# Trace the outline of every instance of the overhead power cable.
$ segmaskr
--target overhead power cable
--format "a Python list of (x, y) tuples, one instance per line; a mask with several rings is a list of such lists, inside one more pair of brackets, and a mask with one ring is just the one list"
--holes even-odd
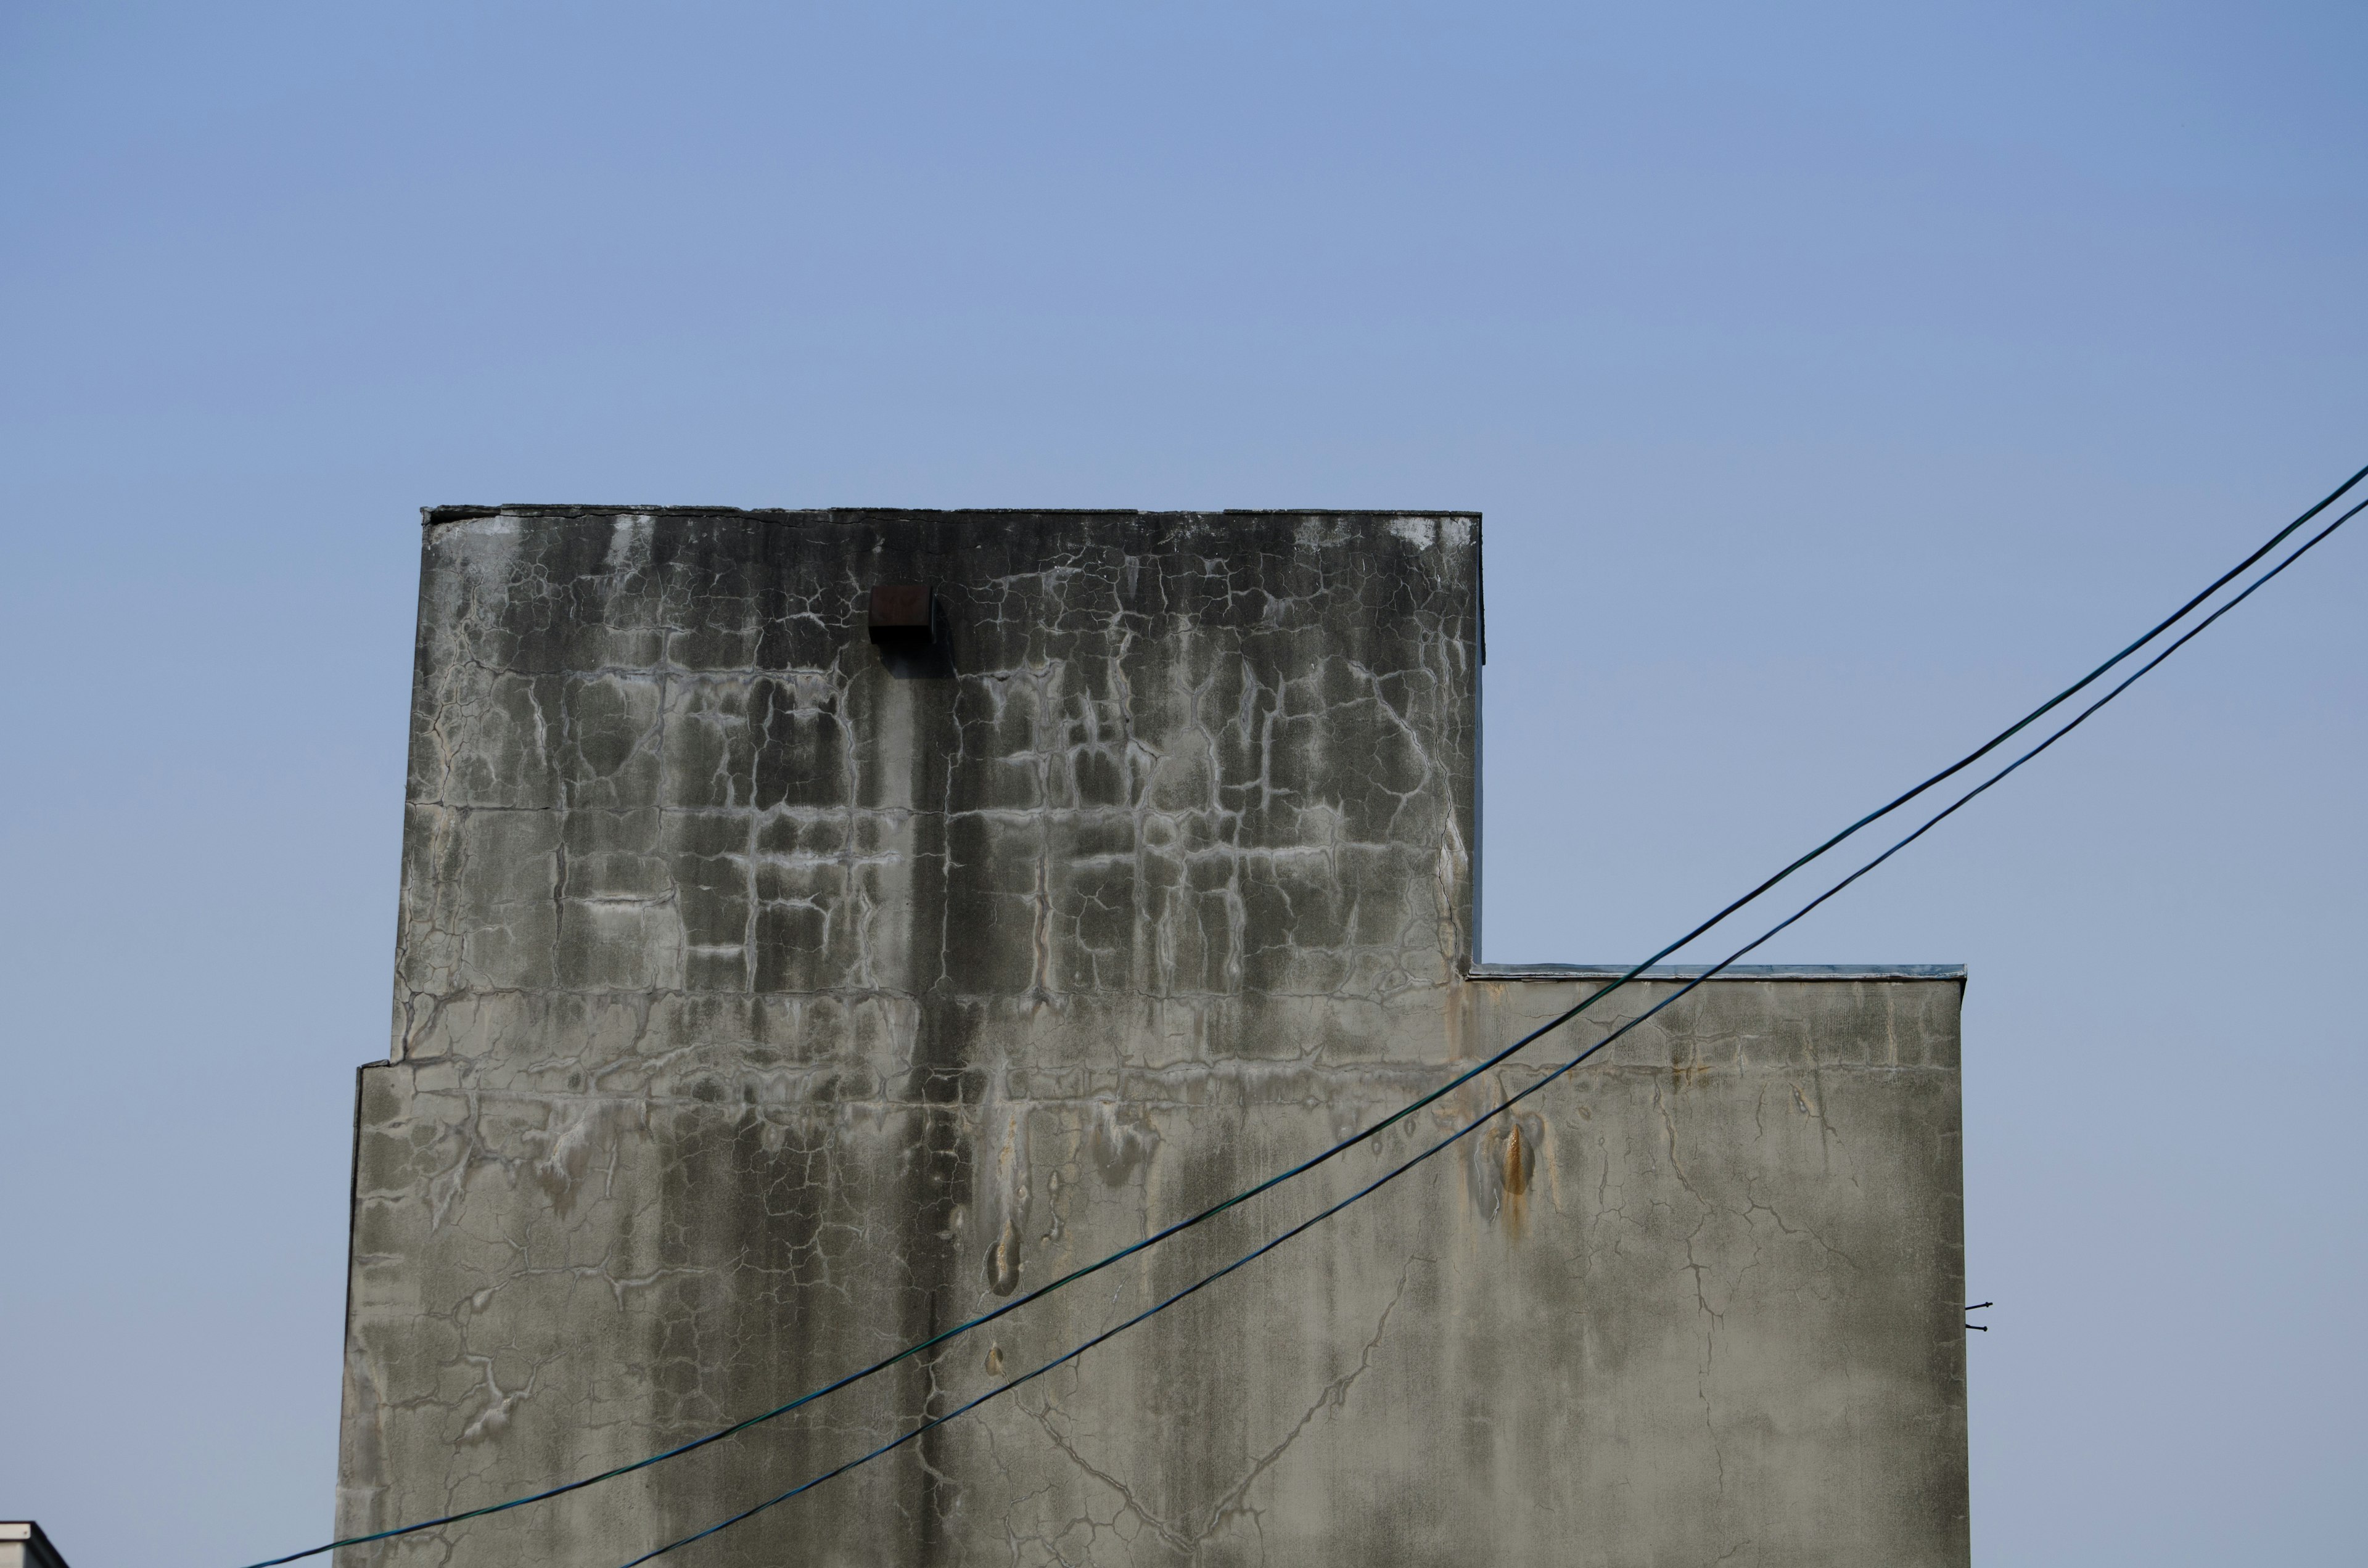
[(1356, 1191), (1113, 1327), (1102, 1331), (1064, 1352), (856, 1458), (701, 1529), (649, 1551), (621, 1565), (633, 1568), (734, 1527), (883, 1456), (1092, 1350), (1242, 1268), (1398, 1179), (1530, 1096), (1539, 1093), (1849, 888), (2065, 737), (2180, 649), (2368, 506), (2364, 501), (2341, 515), (2255, 581), (2048, 736), (1802, 907), (1576, 1056)]
[(331, 1541), (256, 1562), (246, 1568), (273, 1568), (341, 1548), (403, 1537), (543, 1502), (664, 1463), (780, 1417), (989, 1324), (1217, 1217), (1325, 1164), (1414, 1116), (1572, 1020), (1593, 1004), (1634, 982), (1645, 970), (1706, 933), (1833, 847), (1985, 757), (2089, 686), (2167, 631), (2368, 476), (2363, 468), (2121, 651), (1971, 752), (1845, 827), (1564, 1012), (1377, 1123), (1246, 1189), (1035, 1289), (782, 1403), (643, 1459), (496, 1503)]

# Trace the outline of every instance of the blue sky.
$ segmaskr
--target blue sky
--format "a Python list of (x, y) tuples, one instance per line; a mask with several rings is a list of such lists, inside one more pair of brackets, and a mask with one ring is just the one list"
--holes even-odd
[[(236, 1562), (321, 1535), (333, 1483), (352, 1068), (384, 1050), (419, 504), (514, 499), (802, 504), (1463, 506), (1486, 512), (1489, 597), (1485, 925), (1491, 959), (1628, 960), (2103, 656), (2367, 460), (2368, 113), (2355, 87), (2368, 14), (2345, 6), (75, 6), (25, 1), (0, 12), (1, 682), (0, 1041), (10, 1129), (0, 1140), (0, 1517), (40, 1517), (75, 1563)], [(2037, 767), (1783, 941), (1780, 960), (1965, 962), (1969, 1272), (1995, 1329), (1971, 1345), (1975, 1555), (1999, 1564), (2336, 1560), (2355, 1550), (2366, 1195), (2352, 1152), (2368, 1073), (2351, 987), (2365, 941), (2368, 545), (2347, 530)]]

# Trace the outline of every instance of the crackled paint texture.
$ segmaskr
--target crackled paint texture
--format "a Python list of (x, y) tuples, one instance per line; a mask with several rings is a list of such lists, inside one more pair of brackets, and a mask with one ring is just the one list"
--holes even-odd
[[(426, 538), (393, 1050), (361, 1074), (339, 1520), (344, 1534), (469, 1506), (632, 1460), (777, 1403), (1125, 1244), (1384, 1115), (1576, 997), (1581, 980), (1475, 975), (1471, 958), (1479, 633), (1479, 520), (1470, 515), (788, 512), (512, 506), (432, 513)], [(1966, 1559), (1956, 983), (1951, 978), (1720, 979), (1490, 1131), (1156, 1320), (871, 1465), (670, 1559), (689, 1563), (1963, 1563)], [(609, 1565), (771, 1495), (1058, 1354), (1366, 1180), (1536, 1071), (1497, 1075), (1287, 1189), (803, 1412), (666, 1465), (539, 1506), (341, 1556), (384, 1564)], [(933, 583), (947, 638), (927, 653), (882, 650), (864, 632), (871, 585)], [(1548, 1064), (1669, 991), (1655, 981), (1537, 1053)]]

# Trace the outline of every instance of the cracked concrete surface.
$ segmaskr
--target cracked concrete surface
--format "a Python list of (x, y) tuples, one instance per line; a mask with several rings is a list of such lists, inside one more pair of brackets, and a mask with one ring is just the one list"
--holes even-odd
[[(1471, 950), (1479, 637), (1479, 521), (1469, 515), (794, 512), (516, 506), (441, 511), (427, 528), (392, 1050), (361, 1074), (339, 1523), (342, 1534), (478, 1504), (633, 1459), (786, 1399), (1122, 1244), (1383, 1115), (1577, 996), (1580, 979), (1475, 977)], [(1463, 1149), (1147, 1325), (878, 1463), (684, 1554), (712, 1563), (1429, 1563), (1472, 1554), (1565, 1563), (1964, 1563), (1966, 1552), (1955, 979), (1873, 974), (1716, 981)], [(1337, 1196), (1669, 990), (1657, 979), (1432, 1117), (1212, 1224), (822, 1404), (648, 1473), (346, 1561), (523, 1565), (614, 1562), (791, 1485), (1112, 1324)], [(930, 582), (946, 609), (946, 646), (884, 653), (864, 635), (865, 595), (887, 581)]]

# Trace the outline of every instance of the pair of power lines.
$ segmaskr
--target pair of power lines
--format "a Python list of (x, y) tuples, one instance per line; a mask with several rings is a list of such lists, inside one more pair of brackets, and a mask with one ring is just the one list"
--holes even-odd
[[(320, 1545), (258, 1562), (249, 1568), (273, 1568), (337, 1549), (393, 1540), (544, 1502), (666, 1462), (790, 1414), (976, 1330), (1270, 1191), (1399, 1125), (1573, 1020), (1852, 836), (1990, 756), (2157, 642), (2368, 478), (2365, 467), (2124, 648), (1974, 750), (1850, 824), (1568, 1009), (1386, 1118), (1258, 1184), (993, 1309), (791, 1401), (642, 1460), (505, 1501)], [(704, 1528), (643, 1552), (622, 1566), (632, 1568), (720, 1533), (880, 1458), (1055, 1369), (1227, 1277), (1393, 1183), (1573, 1071), (1851, 886), (2048, 749), (2368, 506), (2365, 500), (2342, 512), (2072, 716), (1871, 859), (1593, 1045), (1337, 1202), (1124, 1321), (858, 1457)]]

